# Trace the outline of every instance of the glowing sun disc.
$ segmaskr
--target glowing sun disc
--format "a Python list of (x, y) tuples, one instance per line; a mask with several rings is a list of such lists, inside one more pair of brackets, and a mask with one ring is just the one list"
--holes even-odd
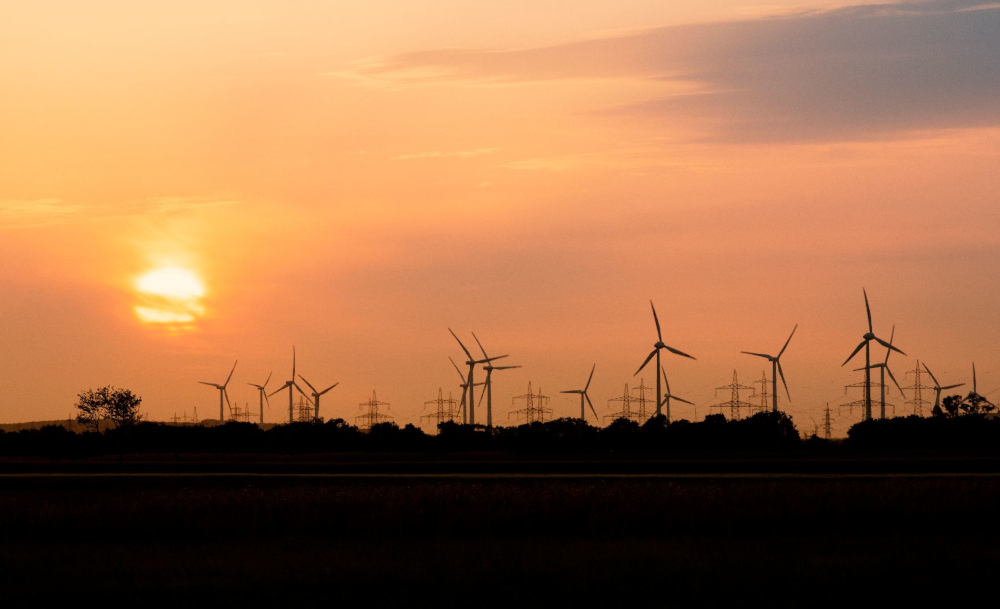
[(192, 300), (204, 296), (204, 288), (201, 282), (193, 272), (185, 269), (171, 267), (154, 270), (140, 277), (137, 283), (137, 287), (140, 292), (160, 296), (171, 299), (184, 300)]

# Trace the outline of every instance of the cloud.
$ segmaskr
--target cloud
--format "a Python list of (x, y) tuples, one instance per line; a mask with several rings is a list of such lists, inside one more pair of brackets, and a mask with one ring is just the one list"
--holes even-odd
[(436, 151), (425, 152), (395, 156), (390, 160), (405, 160), (431, 158), (438, 158), (449, 157), (466, 158), (485, 155), (494, 153), (499, 150), (495, 148), (483, 148), (479, 149), (474, 149), (448, 152)]
[(60, 199), (56, 198), (46, 198), (48, 199), (24, 200), (12, 200), (0, 201), (0, 227), (31, 227), (65, 223), (78, 215), (84, 210), (84, 206), (65, 203)]
[(936, 0), (890, 4), (875, 4), (723, 22), (666, 27), (548, 47), (511, 50), (440, 49), (398, 55), (365, 64), (354, 71), (362, 77), (400, 84), (466, 81), (495, 84), (587, 79), (657, 81), (673, 91), (659, 98), (602, 109), (601, 114), (638, 120), (697, 123), (710, 138), (728, 141), (786, 141), (884, 139), (924, 130), (992, 126), (1000, 123), (1000, 4), (965, 0)]

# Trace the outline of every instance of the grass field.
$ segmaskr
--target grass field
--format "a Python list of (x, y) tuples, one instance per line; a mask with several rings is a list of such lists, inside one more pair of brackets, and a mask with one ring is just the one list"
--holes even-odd
[(547, 604), (573, 601), (613, 603), (653, 596), (655, 604), (710, 605), (732, 600), (767, 602), (771, 607), (872, 600), (871, 594), (892, 596), (896, 600), (960, 599), (994, 581), (1000, 562), (1000, 539), (994, 516), (1000, 503), (1000, 477), (994, 476), (754, 476), (657, 478), (465, 477), (459, 478), (246, 476), (20, 476), (0, 478), (0, 572), (9, 583), (7, 601), (35, 605), (39, 594), (164, 600), (190, 598), (256, 605), (345, 601), (422, 606), (446, 604)]

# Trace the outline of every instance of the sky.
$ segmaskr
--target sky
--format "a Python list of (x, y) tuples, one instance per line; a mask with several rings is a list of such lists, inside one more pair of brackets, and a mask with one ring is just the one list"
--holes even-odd
[[(844, 390), (862, 376), (842, 364), (867, 330), (862, 289), (870, 296), (875, 333), (906, 351), (889, 362), (904, 389), (919, 358), (944, 384), (969, 382), (975, 361), (980, 393), (1000, 400), (999, 300), (1000, 4), (957, 0), (887, 3), (577, 0), (298, 2), (176, 2), (160, 6), (101, 0), (91, 3), (53, 2), (7, 3), (0, 15), (0, 422), (66, 419), (80, 391), (110, 384), (135, 390), (149, 419), (217, 417), (218, 393), (198, 381), (221, 383), (238, 359), (229, 392), (234, 403), (258, 408), (254, 383), (287, 381), (294, 344), (300, 373), (318, 387), (341, 383), (323, 398), (321, 416), (352, 421), (374, 390), (397, 422), (431, 425), (424, 402), (461, 390), (449, 359), (464, 355), (447, 329), (520, 367), (494, 376), (494, 422), (506, 425), (514, 396), (541, 389), (556, 417), (578, 415), (578, 398), (558, 391), (580, 388), (596, 363), (590, 394), (602, 417), (627, 385), (655, 383), (652, 367), (632, 376), (657, 340), (649, 303), (655, 303), (666, 343), (698, 358), (663, 357), (673, 392), (698, 406), (674, 405), (673, 418), (700, 419), (727, 396), (734, 369), (744, 384), (770, 374), (769, 364), (739, 351), (778, 352), (794, 325), (799, 327), (782, 360), (792, 399), (779, 404), (810, 434), (831, 405), (834, 435), (843, 436), (861, 413), (837, 407), (861, 396)], [(271, 423), (287, 416), (287, 398), (274, 396), (264, 418)], [(892, 387), (896, 414), (912, 413)]]

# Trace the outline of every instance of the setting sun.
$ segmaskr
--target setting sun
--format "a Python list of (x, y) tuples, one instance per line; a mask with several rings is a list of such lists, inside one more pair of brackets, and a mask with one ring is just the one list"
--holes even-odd
[(194, 273), (185, 269), (171, 267), (150, 271), (137, 280), (136, 285), (141, 301), (134, 309), (139, 319), (146, 323), (163, 324), (190, 324), (198, 319), (205, 311), (200, 301), (205, 292), (203, 285)]

